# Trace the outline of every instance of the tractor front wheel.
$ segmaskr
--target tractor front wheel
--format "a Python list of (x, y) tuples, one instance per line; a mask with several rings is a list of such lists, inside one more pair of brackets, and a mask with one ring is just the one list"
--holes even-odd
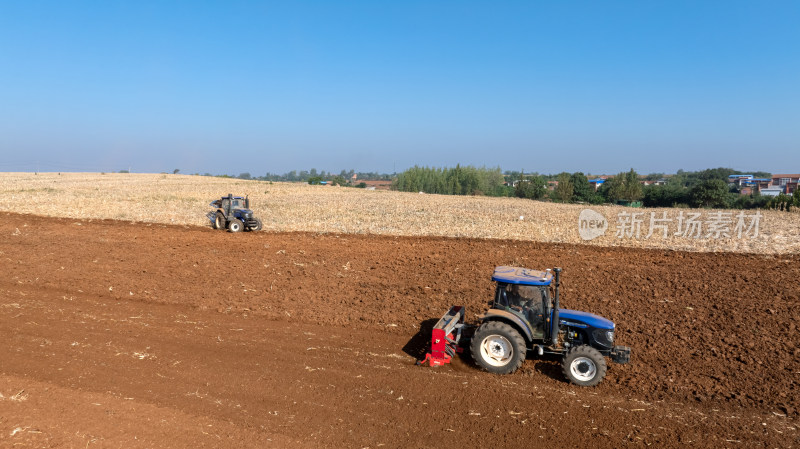
[(256, 218), (256, 220), (255, 218), (256, 223), (255, 225), (249, 228), (251, 231), (259, 231), (262, 229), (263, 225), (261, 220)]
[(228, 228), (229, 232), (236, 233), (242, 231), (243, 227), (243, 223), (241, 220), (237, 219), (233, 219), (228, 223)]
[(521, 366), (525, 359), (527, 351), (524, 340), (518, 331), (506, 323), (495, 321), (484, 322), (478, 329), (473, 336), (470, 349), (474, 360), (479, 366), (489, 372), (497, 374), (511, 374)]
[(214, 225), (214, 229), (225, 229), (226, 221), (224, 216), (222, 213), (218, 212), (215, 217)]
[(607, 366), (605, 359), (601, 353), (587, 344), (573, 347), (566, 353), (562, 362), (562, 369), (564, 374), (569, 381), (580, 386), (594, 386), (600, 383), (606, 374)]

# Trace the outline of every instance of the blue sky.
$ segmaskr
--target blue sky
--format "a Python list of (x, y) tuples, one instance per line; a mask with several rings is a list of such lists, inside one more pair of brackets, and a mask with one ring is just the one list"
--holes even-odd
[(800, 2), (710, 1), (381, 1), (255, 2), (231, 1), (38, 1), (0, 2), (0, 171), (168, 171), (262, 175), (303, 169), (393, 172), (413, 165), (452, 166), (458, 163), (525, 171), (611, 173), (633, 168), (642, 173), (724, 167), (775, 172), (800, 172)]

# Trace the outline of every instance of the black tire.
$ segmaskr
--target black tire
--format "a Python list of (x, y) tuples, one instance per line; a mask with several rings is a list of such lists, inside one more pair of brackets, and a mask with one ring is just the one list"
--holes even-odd
[(598, 384), (602, 381), (606, 374), (607, 366), (605, 359), (600, 352), (588, 345), (579, 345), (571, 348), (565, 355), (562, 362), (562, 370), (566, 378), (572, 383), (577, 385), (590, 387)]
[(489, 372), (497, 374), (509, 374), (515, 372), (525, 360), (527, 352), (525, 341), (518, 331), (508, 324), (497, 321), (489, 321), (483, 323), (476, 331), (472, 339), (470, 350), (473, 358), (477, 365)]
[(232, 233), (236, 233), (242, 231), (244, 226), (242, 221), (238, 219), (234, 218), (228, 224), (228, 231)]
[(256, 223), (255, 225), (250, 227), (249, 230), (252, 231), (259, 231), (262, 229), (263, 225), (262, 220), (255, 218)]
[(225, 229), (226, 227), (226, 221), (224, 216), (221, 212), (217, 212), (214, 223), (213, 224), (214, 229)]

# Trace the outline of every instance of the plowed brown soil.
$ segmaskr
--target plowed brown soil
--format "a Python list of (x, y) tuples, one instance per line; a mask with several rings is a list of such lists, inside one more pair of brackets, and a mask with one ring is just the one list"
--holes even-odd
[[(540, 442), (547, 447), (618, 447), (629, 443), (665, 447), (791, 447), (799, 445), (800, 375), (800, 269), (798, 256), (693, 253), (509, 241), (267, 232), (234, 234), (198, 227), (49, 218), (0, 212), (0, 409), (0, 447), (524, 447)], [(493, 289), (490, 276), (495, 265), (519, 265), (533, 268), (564, 267), (562, 306), (601, 314), (618, 323), (617, 342), (634, 348), (631, 365), (611, 365), (605, 381), (596, 388), (579, 388), (564, 382), (557, 360), (530, 358), (516, 374), (498, 377), (478, 370), (465, 358), (438, 369), (414, 366), (414, 357), (426, 350), (418, 329), (439, 317), (452, 304), (465, 304), (470, 318), (483, 311)]]

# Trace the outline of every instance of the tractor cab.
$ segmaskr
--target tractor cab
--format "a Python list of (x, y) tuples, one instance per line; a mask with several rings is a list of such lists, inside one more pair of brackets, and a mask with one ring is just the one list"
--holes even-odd
[(549, 287), (553, 279), (551, 270), (543, 271), (532, 270), (521, 268), (500, 266), (496, 268), (492, 280), (497, 283), (494, 299), (489, 305), (491, 309), (509, 312), (523, 321), (531, 331), (531, 337), (538, 339), (544, 338), (544, 325), (548, 318), (553, 307)]
[(244, 197), (234, 196), (229, 194), (227, 197), (223, 197), (210, 203), (210, 206), (218, 209), (222, 209), (227, 215), (235, 214), (237, 216), (243, 216), (252, 215), (252, 210), (250, 210), (249, 199), (248, 197)]
[(230, 199), (231, 205), (231, 209), (236, 210), (241, 210), (244, 212), (250, 212), (249, 202), (249, 198), (245, 197), (244, 198), (240, 197), (231, 197)]
[(555, 268), (555, 276), (552, 270), (540, 271), (515, 267), (497, 266), (491, 280), (497, 282), (495, 297), (488, 311), (482, 316), (482, 320), (498, 319), (509, 322), (522, 329), (527, 341), (534, 344), (544, 352), (561, 352), (569, 347), (584, 344), (589, 345), (608, 355), (614, 348), (613, 343), (615, 324), (606, 318), (587, 312), (559, 308), (559, 279), (560, 269)]

